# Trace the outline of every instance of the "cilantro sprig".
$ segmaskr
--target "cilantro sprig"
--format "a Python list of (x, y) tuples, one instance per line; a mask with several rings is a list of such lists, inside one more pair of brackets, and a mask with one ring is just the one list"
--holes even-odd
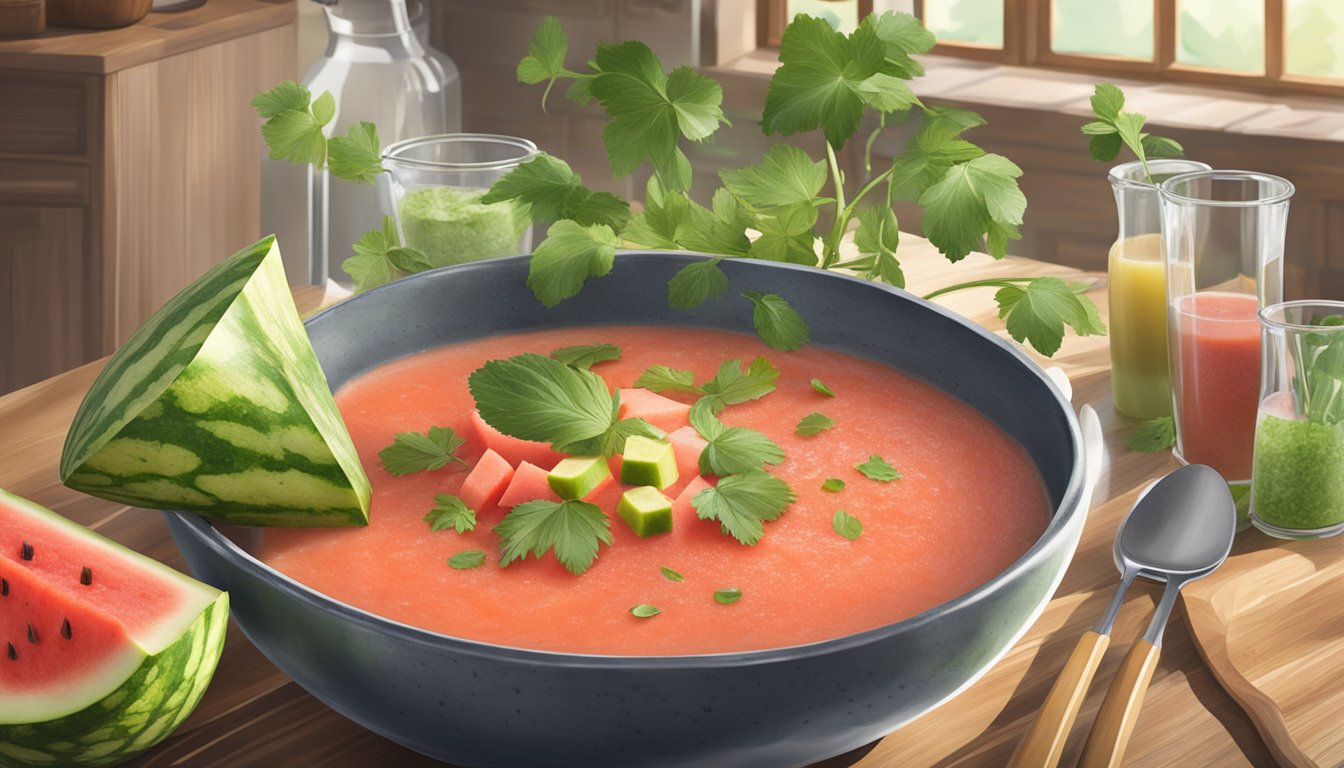
[(725, 406), (737, 404), (760, 398), (774, 391), (779, 377), (779, 370), (765, 356), (758, 356), (744, 367), (740, 359), (725, 361), (716, 372), (715, 376), (701, 385), (696, 385), (694, 371), (674, 369), (663, 365), (654, 365), (645, 370), (635, 381), (633, 386), (656, 392), (674, 391), (702, 395), (701, 402), (705, 402), (714, 414), (722, 411)]
[(608, 517), (597, 506), (577, 499), (558, 502), (539, 500), (517, 505), (492, 529), (500, 538), (500, 565), (505, 568), (513, 561), (525, 558), (529, 553), (540, 559), (547, 551), (552, 551), (564, 567), (575, 575), (583, 574), (596, 559), (600, 543), (610, 545), (613, 540)]
[(345, 137), (327, 137), (323, 129), (336, 115), (336, 102), (330, 92), (324, 92), (314, 99), (308, 87), (293, 81), (286, 81), (255, 96), (250, 103), (260, 117), (266, 120), (261, 129), (272, 159), (288, 160), (300, 164), (310, 164), (319, 169), (326, 168), (332, 175), (354, 182), (373, 185), (378, 174), (382, 172), (380, 148), (376, 126), (368, 122), (357, 122), (350, 126)]
[(722, 531), (745, 545), (754, 546), (764, 534), (764, 523), (778, 519), (797, 498), (786, 482), (759, 469), (754, 469), (723, 478), (717, 485), (700, 491), (690, 500), (699, 518), (719, 521)]
[(1183, 147), (1175, 140), (1142, 132), (1147, 118), (1142, 114), (1123, 111), (1125, 97), (1121, 89), (1111, 83), (1101, 83), (1096, 86), (1090, 102), (1096, 119), (1082, 126), (1081, 132), (1089, 138), (1089, 151), (1093, 160), (1109, 162), (1115, 160), (1123, 146), (1129, 148), (1140, 162), (1149, 183), (1154, 183), (1147, 164), (1148, 157), (1180, 157), (1183, 153)]
[(689, 418), (692, 426), (707, 443), (701, 452), (698, 461), (701, 474), (723, 477), (760, 468), (764, 464), (779, 464), (785, 457), (782, 449), (761, 432), (738, 426), (727, 427), (713, 414), (710, 400), (700, 400), (692, 407)]
[(454, 454), (465, 442), (464, 438), (458, 436), (451, 427), (430, 427), (427, 433), (408, 432), (396, 434), (393, 443), (379, 452), (379, 457), (388, 474), (400, 476), (422, 471), (434, 471), (453, 463), (466, 467), (465, 461)]
[(458, 496), (446, 494), (435, 495), (435, 506), (422, 519), (430, 525), (431, 533), (451, 528), (458, 533), (464, 533), (474, 530), (477, 523), (476, 511), (470, 508)]

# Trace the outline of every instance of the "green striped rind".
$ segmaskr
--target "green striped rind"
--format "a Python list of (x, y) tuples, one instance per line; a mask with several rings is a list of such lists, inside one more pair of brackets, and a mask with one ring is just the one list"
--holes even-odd
[(65, 485), (101, 498), (137, 506), (191, 510), (233, 524), (287, 527), (366, 525), (370, 487), (292, 301), (273, 238), (266, 238), (217, 266), (160, 310), (114, 355), (83, 401), (69, 432), (60, 466)]
[(207, 607), (183, 636), (160, 653), (146, 658), (139, 668), (120, 687), (97, 702), (77, 712), (51, 721), (14, 725), (0, 724), (0, 766), (106, 766), (121, 762), (153, 746), (174, 731), (194, 710), (212, 677), (222, 652), (229, 613), (227, 593), (221, 593), (214, 603)]

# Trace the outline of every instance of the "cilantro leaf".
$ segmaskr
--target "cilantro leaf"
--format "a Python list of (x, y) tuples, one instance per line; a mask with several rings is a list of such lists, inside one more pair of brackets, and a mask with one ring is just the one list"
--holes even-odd
[(871, 25), (862, 25), (849, 37), (835, 30), (823, 19), (801, 15), (795, 17), (782, 34), (779, 50), (780, 65), (769, 82), (761, 127), (765, 133), (786, 135), (820, 128), (829, 144), (838, 150), (858, 130), (865, 102), (859, 92), (860, 84), (880, 71), (885, 63), (886, 47)]
[(584, 186), (581, 178), (563, 161), (550, 155), (542, 153), (516, 167), (496, 181), (481, 199), (483, 205), (513, 200), (529, 205), (534, 220), (548, 221), (571, 220), (582, 226), (604, 224), (617, 231), (625, 227), (630, 219), (629, 203), (607, 192), (594, 192)]
[(542, 99), (543, 111), (547, 99), (556, 79), (565, 72), (564, 64), (568, 51), (568, 40), (563, 28), (558, 20), (553, 16), (547, 16), (534, 32), (528, 47), (528, 55), (521, 59), (516, 68), (517, 81), (527, 84), (535, 84), (545, 81), (547, 85)]
[(706, 253), (725, 255), (746, 255), (749, 251), (751, 244), (746, 234), (747, 227), (751, 225), (751, 218), (734, 196), (726, 188), (720, 188), (714, 192), (711, 209), (706, 209), (692, 200), (690, 206), (690, 229), (683, 233), (681, 241), (685, 248)]
[(837, 493), (843, 490), (846, 486), (845, 481), (839, 478), (828, 478), (823, 481), (821, 488), (824, 492), (831, 493)]
[(659, 365), (654, 365), (645, 370), (633, 383), (633, 387), (646, 389), (654, 392), (679, 391), (699, 394), (700, 390), (694, 383), (694, 372), (687, 370), (673, 369), (667, 366)]
[(700, 472), (721, 477), (758, 469), (765, 463), (778, 464), (784, 460), (784, 451), (761, 432), (738, 426), (727, 427), (714, 415), (711, 409), (698, 403), (691, 411), (690, 420), (693, 427), (707, 443), (698, 460)]
[(920, 130), (907, 141), (905, 152), (893, 158), (892, 177), (893, 191), (898, 198), (916, 202), (927, 190), (941, 179), (953, 165), (973, 159), (984, 154), (983, 150), (960, 137), (964, 130), (984, 122), (977, 114), (948, 110), (934, 110), (925, 114)]
[(919, 101), (909, 86), (901, 79), (889, 74), (879, 72), (856, 84), (855, 90), (866, 105), (885, 113), (897, 112), (907, 110)]
[(549, 550), (553, 550), (557, 558), (565, 568), (575, 575), (581, 574), (591, 566), (597, 555), (600, 543), (609, 545), (613, 542), (609, 519), (598, 507), (588, 502), (573, 500), (558, 502), (539, 500), (524, 503), (513, 508), (492, 530), (500, 536), (501, 552), (500, 566), (505, 567), (514, 561), (526, 557), (529, 552), (539, 559)]
[(644, 211), (633, 217), (622, 233), (622, 238), (633, 241), (648, 248), (683, 249), (683, 239), (689, 234), (693, 224), (692, 203), (684, 192), (667, 190), (656, 176), (650, 178), (647, 184)]
[(762, 356), (754, 359), (746, 370), (742, 369), (740, 360), (736, 359), (728, 361), (722, 364), (713, 379), (701, 386), (700, 391), (711, 399), (716, 406), (714, 410), (719, 410), (722, 406), (736, 404), (759, 398), (775, 390), (775, 385), (780, 373), (767, 358)]
[(342, 261), (341, 268), (353, 277), (356, 292), (363, 292), (396, 279), (402, 275), (389, 256), (391, 251), (399, 247), (399, 240), (393, 218), (385, 215), (381, 230), (369, 230), (352, 247), (355, 255)]
[(1089, 152), (1094, 160), (1109, 162), (1117, 157), (1122, 146), (1128, 146), (1141, 163), (1151, 183), (1147, 165), (1147, 157), (1180, 157), (1184, 151), (1179, 143), (1171, 139), (1142, 132), (1147, 118), (1139, 113), (1124, 112), (1125, 96), (1119, 88), (1109, 83), (1102, 83), (1097, 85), (1090, 102), (1096, 119), (1082, 126), (1081, 132), (1089, 137)]
[(1119, 115), (1125, 104), (1125, 97), (1121, 89), (1110, 83), (1100, 83), (1095, 86), (1094, 93), (1090, 100), (1093, 111), (1099, 120), (1113, 122)]
[(631, 608), (629, 612), (634, 617), (643, 619), (652, 617), (660, 614), (661, 610), (655, 606), (650, 604), (639, 604)]
[(560, 447), (561, 452), (573, 455), (595, 455), (610, 456), (624, 452), (626, 439), (635, 435), (656, 439), (666, 438), (666, 432), (639, 418), (625, 418), (617, 421), (601, 435)]
[(374, 186), (377, 176), (384, 171), (381, 164), (381, 151), (376, 126), (370, 122), (360, 122), (350, 126), (345, 137), (333, 137), (327, 142), (328, 158), (328, 169), (332, 175), (345, 180)]
[(287, 82), (254, 98), (253, 105), (261, 116), (267, 119), (260, 130), (270, 151), (269, 156), (273, 159), (286, 159), (299, 164), (312, 164), (320, 168), (326, 161), (327, 141), (322, 129), (335, 115), (335, 99), (326, 91), (310, 103), (298, 104), (298, 97), (310, 92), (302, 86), (294, 87)]
[(1127, 446), (1132, 450), (1145, 453), (1161, 452), (1173, 448), (1176, 440), (1174, 420), (1170, 415), (1145, 421), (1127, 440)]
[(684, 582), (684, 576), (678, 572), (665, 566), (660, 566), (660, 571), (664, 578), (671, 582), (678, 583)]
[(407, 247), (395, 247), (386, 251), (385, 255), (386, 259), (397, 270), (410, 274), (417, 273), (437, 267), (424, 253), (416, 249)]
[(307, 111), (311, 100), (311, 93), (307, 87), (295, 81), (290, 80), (283, 82), (271, 89), (258, 94), (249, 101), (262, 119), (269, 119), (287, 111)]
[(837, 510), (832, 519), (832, 527), (835, 532), (845, 538), (851, 541), (857, 540), (862, 535), (862, 522), (857, 518), (850, 515), (843, 510)]
[(908, 13), (887, 11), (881, 14), (872, 14), (863, 21), (864, 25), (871, 26), (877, 38), (884, 44), (886, 61), (894, 74), (907, 79), (924, 74), (924, 69), (918, 62), (911, 58), (911, 54), (925, 53), (935, 45), (936, 39), (917, 18)]
[(682, 268), (668, 282), (668, 298), (670, 306), (676, 309), (692, 309), (702, 304), (707, 300), (721, 296), (728, 289), (728, 279), (719, 266), (720, 257), (690, 264)]
[(449, 427), (435, 427), (430, 428), (426, 434), (411, 432), (397, 433), (393, 443), (379, 452), (379, 456), (387, 472), (395, 476), (401, 476), (421, 471), (434, 471), (454, 462), (466, 467), (465, 461), (454, 455), (455, 451), (464, 444), (465, 440)]
[(588, 345), (578, 345), (559, 348), (552, 350), (551, 357), (574, 368), (587, 369), (598, 363), (617, 360), (621, 358), (621, 349), (615, 345), (604, 343), (596, 343)]
[(810, 332), (807, 324), (785, 299), (775, 294), (761, 294), (754, 291), (741, 294), (754, 303), (753, 322), (758, 334), (767, 345), (773, 348), (788, 351), (799, 349), (810, 341)]
[(741, 588), (731, 587), (719, 589), (715, 591), (713, 596), (715, 601), (720, 604), (727, 605), (737, 602), (742, 596)]
[(718, 520), (723, 532), (745, 545), (755, 545), (764, 534), (764, 522), (776, 520), (797, 497), (784, 481), (758, 469), (723, 478), (717, 485), (700, 491), (691, 500), (699, 519)]
[(836, 423), (833, 419), (819, 412), (814, 412), (802, 418), (799, 423), (795, 428), (795, 434), (803, 437), (814, 436), (834, 427)]
[(1089, 298), (1074, 293), (1064, 281), (1053, 277), (1042, 277), (1031, 280), (1023, 286), (1013, 285), (1002, 287), (995, 294), (1001, 319), (1006, 317), (1008, 333), (1018, 342), (1027, 341), (1044, 356), (1052, 356), (1059, 348), (1063, 340), (1065, 324), (1071, 327), (1081, 336), (1105, 334), (1105, 328)]
[(446, 494), (435, 495), (435, 506), (422, 519), (430, 524), (431, 531), (436, 532), (450, 528), (454, 529), (457, 533), (465, 533), (474, 529), (477, 523), (476, 512), (470, 508), (457, 496)]
[(1018, 187), (1017, 178), (1021, 176), (1021, 169), (1001, 155), (987, 154), (950, 167), (940, 180), (921, 195), (919, 203), (925, 208), (922, 223), (926, 235), (948, 259), (955, 262), (979, 248), (986, 232), (995, 224), (1000, 226), (1001, 239), (996, 243), (992, 237), (989, 250), (992, 255), (1002, 258), (1004, 251), (994, 249), (1016, 233), (1016, 227), (1021, 224), (1027, 200)]
[(750, 246), (747, 253), (751, 258), (800, 264), (808, 266), (817, 266), (817, 256), (814, 249), (815, 235), (813, 228), (819, 213), (815, 205), (802, 204), (774, 210), (770, 215), (759, 215), (753, 225), (762, 233)]
[(859, 215), (859, 225), (853, 240), (863, 259), (853, 267), (869, 280), (879, 280), (900, 288), (905, 288), (905, 277), (895, 254), (899, 241), (898, 225), (893, 209), (883, 206), (875, 206), (862, 210)]
[(819, 379), (813, 378), (810, 383), (813, 390), (827, 397), (836, 397), (835, 393), (825, 384)]
[(757, 210), (767, 210), (780, 207), (814, 204), (827, 179), (825, 162), (813, 162), (804, 150), (785, 144), (775, 144), (768, 151), (760, 164), (733, 170), (721, 170), (719, 174), (726, 189), (738, 199)]
[(880, 482), (890, 482), (901, 477), (901, 473), (880, 456), (872, 453), (867, 461), (858, 464), (853, 467), (870, 479)]
[(452, 556), (448, 559), (447, 563), (452, 569), (463, 570), (477, 568), (484, 564), (486, 560), (486, 554), (483, 550), (474, 549), (460, 552)]
[(546, 238), (535, 250), (530, 261), (527, 283), (537, 298), (547, 307), (552, 307), (565, 299), (577, 295), (588, 277), (601, 277), (610, 272), (614, 262), (615, 249), (620, 244), (611, 228), (603, 224), (581, 226), (574, 221), (560, 220), (550, 226)]
[(508, 359), (488, 361), (469, 376), (468, 385), (481, 416), (489, 425), (503, 433), (520, 439), (551, 443), (559, 448), (605, 434), (616, 423), (616, 405), (603, 380), (591, 371), (576, 369), (551, 358), (532, 353), (525, 353)]

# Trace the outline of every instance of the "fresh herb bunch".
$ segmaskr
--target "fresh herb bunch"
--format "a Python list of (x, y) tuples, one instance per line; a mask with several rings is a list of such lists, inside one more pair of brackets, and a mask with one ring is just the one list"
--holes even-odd
[(1081, 132), (1089, 137), (1089, 150), (1093, 160), (1108, 162), (1114, 161), (1123, 146), (1127, 146), (1141, 163), (1149, 183), (1154, 183), (1147, 164), (1148, 157), (1182, 157), (1183, 147), (1173, 139), (1153, 135), (1142, 131), (1147, 118), (1141, 114), (1122, 111), (1125, 103), (1125, 97), (1121, 89), (1111, 83), (1101, 83), (1096, 86), (1091, 102), (1095, 120), (1082, 126)]
[[(787, 27), (780, 42), (780, 66), (769, 83), (761, 125), (768, 136), (820, 130), (826, 141), (826, 159), (813, 161), (801, 148), (780, 144), (771, 148), (759, 165), (719, 172), (723, 184), (707, 209), (687, 196), (692, 170), (681, 140), (705, 141), (727, 120), (721, 108), (722, 90), (718, 82), (685, 66), (666, 72), (654, 52), (638, 41), (601, 45), (583, 71), (567, 69), (568, 39), (559, 22), (549, 17), (538, 27), (516, 72), (520, 82), (545, 85), (542, 107), (558, 81), (571, 81), (565, 96), (581, 105), (596, 101), (611, 119), (602, 135), (614, 175), (626, 177), (647, 161), (653, 167), (643, 212), (632, 216), (625, 200), (589, 190), (562, 160), (542, 154), (500, 179), (482, 201), (530, 204), (535, 219), (554, 222), (533, 255), (528, 283), (547, 307), (577, 295), (588, 278), (609, 274), (618, 248), (650, 248), (704, 251), (719, 257), (687, 266), (668, 282), (668, 299), (673, 308), (690, 309), (726, 293), (728, 282), (720, 258), (751, 258), (849, 270), (871, 280), (906, 287), (897, 254), (899, 231), (892, 205), (902, 199), (922, 205), (925, 235), (953, 262), (982, 247), (995, 257), (1005, 256), (1008, 241), (1018, 238), (1027, 202), (1016, 182), (1022, 171), (1007, 158), (986, 152), (962, 136), (985, 120), (973, 111), (923, 105), (906, 82), (924, 72), (912, 55), (929, 50), (936, 40), (912, 15), (888, 12), (866, 18), (852, 34), (842, 34), (823, 20), (799, 14)], [(977, 281), (941, 288), (925, 298), (973, 287), (992, 286), (1010, 335), (1049, 356), (1059, 348), (1066, 324), (1082, 336), (1106, 332), (1092, 301), (1056, 277)], [(784, 296), (747, 293), (758, 333), (772, 348), (794, 350), (809, 341), (808, 326)], [(918, 110), (923, 124), (890, 166), (872, 174), (872, 146), (888, 123)], [(877, 114), (877, 126), (865, 137), (865, 176), (858, 192), (849, 199), (835, 153), (858, 134), (868, 109)], [(841, 254), (841, 241), (854, 222), (858, 258), (845, 260)]]

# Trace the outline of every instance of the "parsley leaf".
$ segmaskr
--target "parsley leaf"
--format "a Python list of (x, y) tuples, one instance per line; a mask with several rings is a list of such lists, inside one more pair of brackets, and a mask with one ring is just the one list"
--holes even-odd
[(742, 596), (741, 589), (734, 587), (720, 589), (715, 591), (713, 596), (715, 601), (720, 604), (727, 605), (737, 602)]
[(779, 49), (780, 65), (769, 82), (761, 127), (765, 133), (786, 135), (820, 128), (829, 144), (838, 150), (859, 129), (865, 101), (859, 91), (861, 83), (879, 72), (885, 63), (886, 47), (871, 25), (861, 25), (850, 37), (838, 32), (824, 19), (801, 15), (795, 17), (782, 34)]
[(565, 299), (578, 295), (587, 277), (601, 277), (610, 272), (619, 241), (611, 228), (603, 224), (584, 226), (569, 220), (560, 220), (550, 226), (546, 238), (535, 250), (530, 261), (527, 283), (537, 298), (547, 307), (553, 307)]
[(650, 604), (639, 604), (631, 608), (629, 612), (633, 616), (637, 618), (650, 618), (661, 613), (661, 610), (655, 606)]
[(327, 143), (328, 159), (328, 169), (331, 174), (339, 178), (363, 184), (374, 185), (379, 174), (383, 172), (381, 161), (381, 151), (376, 126), (370, 122), (360, 122), (349, 126), (346, 137), (332, 137)]
[(872, 453), (867, 461), (858, 464), (853, 467), (870, 479), (885, 483), (900, 479), (901, 473), (880, 456)]
[(748, 248), (748, 254), (751, 258), (792, 263), (810, 266), (817, 266), (817, 257), (814, 246), (816, 237), (813, 229), (820, 211), (812, 204), (802, 204), (774, 210), (771, 215), (762, 215), (757, 217), (753, 225), (762, 233)]
[(788, 351), (799, 349), (810, 341), (810, 332), (807, 324), (785, 299), (775, 294), (761, 294), (754, 291), (741, 294), (754, 303), (753, 321), (758, 334), (767, 345), (773, 348)]
[(837, 510), (832, 519), (832, 526), (836, 533), (851, 541), (857, 540), (860, 536), (862, 532), (862, 522), (857, 518), (851, 516), (843, 510)]
[(299, 164), (312, 164), (320, 167), (325, 163), (327, 154), (327, 141), (323, 132), (324, 127), (335, 116), (335, 100), (329, 92), (325, 92), (310, 103), (311, 93), (305, 86), (291, 81), (287, 81), (274, 88), (257, 95), (250, 103), (265, 121), (261, 130), (272, 159), (286, 159)]
[(486, 553), (481, 550), (474, 549), (460, 552), (452, 556), (448, 559), (447, 563), (452, 569), (463, 570), (477, 568), (484, 564), (486, 560)]
[(470, 375), (468, 385), (482, 418), (491, 426), (503, 433), (520, 439), (551, 443), (558, 448), (603, 435), (615, 425), (616, 405), (603, 380), (591, 371), (576, 369), (549, 357), (526, 352), (508, 359), (488, 361)]
[(601, 542), (610, 545), (613, 541), (609, 519), (598, 507), (590, 503), (576, 500), (557, 502), (538, 500), (516, 506), (492, 529), (501, 539), (501, 567), (506, 567), (515, 560), (525, 558), (529, 552), (539, 559), (549, 550), (553, 550), (557, 558), (565, 568), (575, 575), (581, 574), (591, 566), (597, 555)]
[(855, 234), (854, 243), (863, 259), (852, 266), (867, 279), (878, 280), (900, 288), (905, 288), (905, 277), (895, 254), (899, 241), (898, 223), (892, 208), (874, 206), (859, 212), (859, 226)]
[(713, 258), (693, 263), (679, 270), (668, 283), (668, 298), (670, 306), (676, 309), (693, 309), (709, 299), (720, 297), (728, 288), (728, 279), (719, 266), (721, 258)]
[(617, 421), (601, 435), (566, 445), (561, 448), (562, 452), (579, 456), (592, 456), (597, 455), (610, 456), (624, 452), (626, 438), (633, 436), (641, 436), (653, 439), (662, 439), (666, 437), (665, 432), (640, 418), (627, 418)]
[(921, 22), (911, 14), (887, 11), (879, 15), (873, 14), (864, 19), (863, 24), (872, 27), (877, 37), (885, 46), (885, 57), (894, 74), (907, 79), (924, 73), (923, 65), (911, 58), (911, 54), (925, 53), (933, 47), (936, 42), (935, 36), (925, 28)]
[(717, 520), (725, 534), (732, 536), (744, 545), (755, 545), (764, 534), (763, 522), (776, 520), (797, 497), (784, 481), (758, 469), (723, 478), (717, 485), (700, 491), (691, 499), (700, 519)]
[(925, 234), (950, 261), (958, 261), (980, 246), (987, 232), (991, 235), (987, 242), (989, 252), (997, 258), (1006, 254), (1006, 240), (1021, 238), (1016, 229), (1022, 222), (1027, 202), (1016, 181), (1023, 171), (1001, 155), (987, 154), (951, 167), (940, 180), (921, 195), (919, 203), (925, 208), (922, 223)]
[(810, 383), (813, 390), (827, 397), (836, 397), (835, 393), (825, 384), (819, 379), (813, 378)]
[(512, 200), (529, 205), (533, 220), (548, 221), (571, 220), (582, 226), (603, 224), (617, 231), (625, 227), (630, 219), (629, 203), (607, 192), (594, 192), (583, 185), (582, 180), (564, 161), (543, 153), (521, 164), (497, 180), (481, 199), (481, 203), (490, 204)]
[(736, 359), (725, 362), (721, 365), (714, 378), (700, 387), (700, 391), (712, 400), (716, 412), (726, 405), (736, 404), (759, 398), (774, 391), (780, 373), (767, 358), (761, 356), (754, 359), (745, 371), (741, 366), (740, 360)]
[(687, 370), (673, 369), (667, 366), (659, 365), (654, 365), (645, 370), (633, 383), (633, 387), (646, 389), (653, 392), (678, 391), (698, 394), (700, 390), (694, 383), (694, 372)]
[(961, 110), (935, 108), (924, 115), (921, 128), (907, 142), (905, 151), (893, 159), (892, 174), (893, 193), (896, 197), (911, 201), (917, 201), (927, 190), (941, 179), (953, 165), (983, 156), (984, 150), (959, 137), (967, 129), (985, 123), (979, 115)]
[(389, 257), (389, 252), (399, 247), (399, 240), (393, 218), (385, 215), (382, 228), (368, 231), (352, 247), (355, 255), (342, 261), (341, 268), (352, 276), (357, 292), (362, 292), (394, 280), (401, 276), (400, 272)]
[(646, 186), (644, 211), (633, 217), (621, 235), (623, 239), (632, 241), (649, 248), (681, 249), (693, 225), (692, 203), (684, 192), (666, 190), (656, 175), (650, 178)]
[(778, 464), (784, 460), (784, 452), (780, 447), (761, 432), (738, 426), (727, 427), (712, 413), (706, 402), (702, 401), (691, 408), (690, 419), (692, 426), (707, 443), (698, 460), (700, 472), (721, 477), (758, 469), (765, 463)]
[(1026, 340), (1043, 355), (1050, 356), (1059, 349), (1063, 339), (1065, 325), (1072, 327), (1080, 336), (1105, 334), (1105, 329), (1094, 306), (1090, 301), (1071, 290), (1064, 281), (1053, 277), (1035, 278), (1023, 286), (1011, 285), (999, 289), (994, 296), (1000, 307), (1000, 318), (1006, 317), (1008, 333), (1019, 342)]
[(449, 427), (436, 427), (429, 428), (427, 434), (412, 432), (397, 433), (393, 443), (378, 453), (386, 472), (395, 476), (401, 476), (421, 471), (434, 471), (454, 462), (466, 467), (465, 461), (452, 454), (466, 442)]
[(269, 119), (287, 111), (302, 111), (308, 109), (311, 99), (311, 93), (307, 87), (295, 81), (284, 81), (274, 88), (263, 92), (252, 98), (250, 102), (261, 118)]
[(1175, 431), (1174, 420), (1170, 415), (1145, 421), (1127, 440), (1127, 444), (1130, 449), (1139, 452), (1148, 453), (1159, 452), (1171, 449), (1175, 446)]
[(1142, 132), (1147, 118), (1143, 114), (1123, 112), (1125, 98), (1122, 90), (1110, 83), (1101, 83), (1096, 86), (1091, 102), (1095, 120), (1082, 126), (1081, 132), (1089, 137), (1089, 151), (1093, 160), (1109, 162), (1115, 160), (1123, 146), (1128, 146), (1143, 166), (1146, 174), (1152, 182), (1147, 166), (1147, 157), (1180, 157), (1184, 151), (1179, 143), (1169, 138), (1155, 136)]
[(615, 345), (604, 343), (595, 343), (588, 345), (578, 345), (559, 348), (552, 350), (551, 357), (570, 366), (586, 370), (598, 363), (617, 360), (621, 358), (621, 349)]
[(795, 434), (802, 437), (813, 436), (834, 427), (836, 423), (833, 419), (819, 412), (815, 412), (803, 417), (795, 429)]
[(520, 60), (516, 68), (517, 81), (527, 84), (535, 84), (545, 81), (547, 85), (542, 100), (543, 107), (554, 83), (565, 71), (565, 59), (568, 52), (568, 40), (563, 28), (555, 16), (547, 16), (536, 30), (529, 43), (527, 56)]
[(831, 493), (837, 493), (843, 490), (846, 486), (845, 481), (839, 478), (828, 478), (823, 481), (821, 488), (824, 492)]
[(824, 161), (813, 162), (804, 150), (786, 144), (775, 144), (766, 153), (761, 164), (734, 170), (721, 170), (719, 175), (728, 191), (741, 201), (758, 210), (805, 204), (813, 205), (826, 181), (826, 167)]
[(668, 581), (676, 583), (684, 582), (684, 576), (678, 572), (665, 566), (660, 566), (660, 572)]
[(721, 188), (715, 191), (712, 200), (712, 209), (706, 209), (692, 201), (690, 207), (691, 222), (689, 230), (684, 233), (682, 240), (683, 245), (690, 250), (723, 255), (747, 255), (751, 245), (745, 230), (752, 224), (752, 218), (728, 190)]
[(440, 494), (435, 496), (435, 506), (422, 519), (430, 524), (431, 531), (436, 532), (450, 528), (454, 529), (457, 533), (465, 533), (474, 529), (477, 522), (475, 510), (470, 508), (456, 495)]

